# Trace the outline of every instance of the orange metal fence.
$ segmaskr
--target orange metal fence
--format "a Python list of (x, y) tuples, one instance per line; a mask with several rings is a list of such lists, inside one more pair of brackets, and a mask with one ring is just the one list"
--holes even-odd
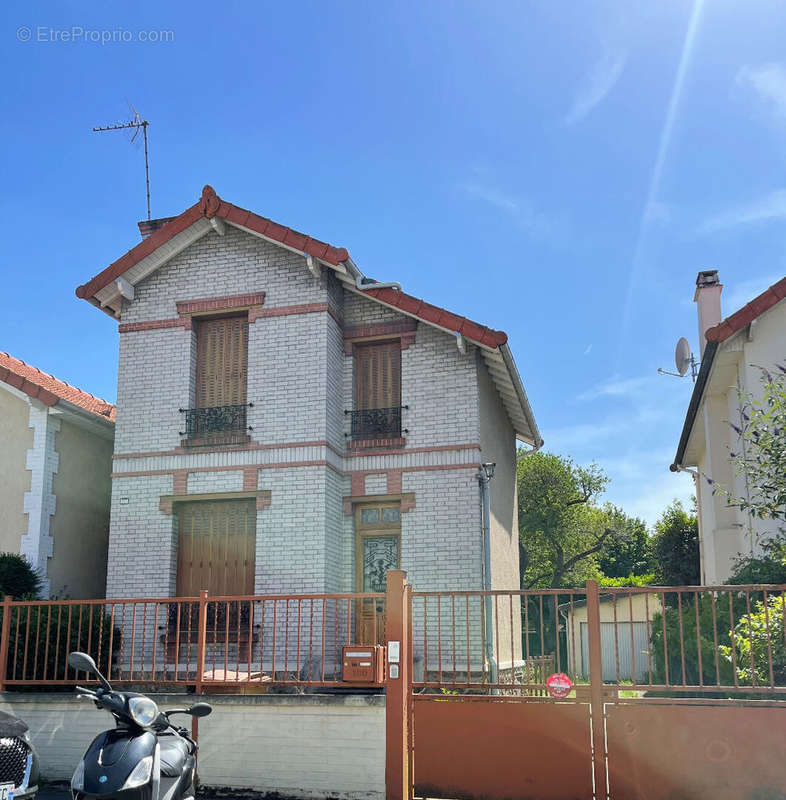
[(786, 694), (786, 586), (742, 586), (595, 588), (590, 596), (587, 589), (549, 589), (530, 591), (461, 591), (413, 592), (412, 609), (413, 686), (417, 689), (462, 690), (534, 695), (543, 694), (550, 672), (565, 672), (576, 686), (591, 684), (590, 651), (600, 652), (599, 681), (622, 692), (724, 696), (778, 696)]
[(203, 591), (198, 598), (144, 598), (55, 601), (3, 601), (0, 634), (0, 690), (6, 686), (71, 685), (88, 679), (67, 666), (68, 653), (77, 649), (90, 653), (106, 677), (114, 683), (140, 683), (154, 685), (192, 685), (199, 691), (209, 684), (335, 685), (341, 682), (341, 649), (344, 644), (377, 643), (384, 632), (377, 629), (384, 619), (379, 613), (363, 614), (363, 604), (384, 607), (384, 594), (333, 594), (212, 597)]

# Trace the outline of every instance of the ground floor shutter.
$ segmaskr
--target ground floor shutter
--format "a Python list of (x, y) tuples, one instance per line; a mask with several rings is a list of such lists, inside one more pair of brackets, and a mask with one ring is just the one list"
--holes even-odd
[(196, 597), (202, 589), (207, 589), (211, 596), (230, 596), (250, 595), (254, 593), (255, 562), (256, 504), (254, 499), (184, 503), (178, 506), (179, 525), (178, 544), (177, 596)]

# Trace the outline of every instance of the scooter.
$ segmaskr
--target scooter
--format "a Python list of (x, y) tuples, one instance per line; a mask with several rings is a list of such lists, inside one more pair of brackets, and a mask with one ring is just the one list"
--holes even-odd
[(97, 708), (108, 710), (116, 720), (116, 727), (99, 734), (94, 740), (75, 770), (71, 783), (73, 800), (108, 800), (115, 797), (130, 800), (194, 800), (194, 779), (196, 764), (197, 745), (186, 729), (172, 724), (169, 717), (178, 713), (203, 718), (213, 711), (208, 703), (196, 703), (190, 707), (161, 712), (153, 700), (140, 693), (115, 691), (98, 669), (93, 659), (85, 653), (72, 652), (67, 661), (73, 669), (94, 675), (100, 684), (97, 690), (76, 686), (77, 697), (93, 700)]

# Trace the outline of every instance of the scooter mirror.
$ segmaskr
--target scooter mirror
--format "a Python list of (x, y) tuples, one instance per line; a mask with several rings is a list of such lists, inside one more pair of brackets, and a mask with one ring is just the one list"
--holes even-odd
[(78, 671), (82, 671), (95, 674), (97, 671), (97, 667), (92, 657), (85, 653), (76, 651), (69, 654), (68, 659), (69, 666)]
[(212, 713), (212, 706), (207, 703), (200, 702), (191, 706), (188, 710), (189, 714), (194, 717), (205, 717)]

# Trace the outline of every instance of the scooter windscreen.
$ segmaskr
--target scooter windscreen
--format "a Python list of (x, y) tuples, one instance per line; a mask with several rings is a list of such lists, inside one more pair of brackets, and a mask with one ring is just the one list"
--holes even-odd
[(150, 790), (142, 791), (153, 780), (157, 781), (159, 773), (157, 738), (152, 731), (134, 731), (122, 727), (99, 734), (94, 740), (77, 769), (72, 780), (73, 797), (105, 797), (123, 792), (130, 797), (136, 795), (142, 797), (150, 794)]

